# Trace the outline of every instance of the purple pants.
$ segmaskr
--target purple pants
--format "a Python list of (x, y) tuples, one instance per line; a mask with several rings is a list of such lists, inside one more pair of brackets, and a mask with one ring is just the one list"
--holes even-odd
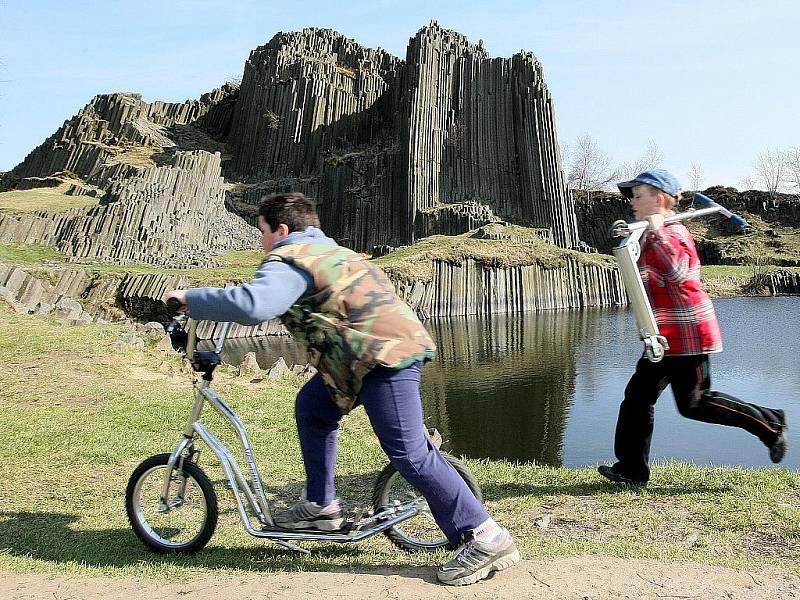
[[(363, 405), (381, 446), (398, 472), (425, 497), (436, 522), (451, 542), (458, 542), (467, 531), (475, 528), (490, 517), (485, 509), (455, 470), (429, 441), (424, 431), (422, 404), (419, 391), (421, 364), (417, 363), (407, 368), (396, 370), (380, 367), (374, 368), (364, 380), (357, 404)], [(307, 499), (324, 506), (335, 499), (334, 470), (336, 459), (339, 422), (342, 415), (325, 387), (321, 375), (316, 373), (303, 387), (297, 395), (295, 413), (307, 480)]]

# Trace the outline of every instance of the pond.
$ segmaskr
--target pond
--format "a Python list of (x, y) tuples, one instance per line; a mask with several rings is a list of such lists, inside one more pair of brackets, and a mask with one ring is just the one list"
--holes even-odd
[[(613, 460), (613, 435), (620, 399), (642, 349), (636, 337), (632, 312), (626, 309), (592, 309), (580, 311), (557, 311), (534, 314), (428, 320), (425, 324), (438, 344), (438, 357), (423, 370), (422, 396), (429, 425), (440, 429), (450, 451), (470, 457), (530, 461), (556, 466), (585, 466)], [(711, 356), (712, 388), (751, 402), (785, 410), (790, 424), (788, 454), (782, 465), (796, 470), (800, 462), (800, 297), (719, 299), (715, 303), (722, 330), (725, 351)], [(673, 458), (704, 465), (771, 466), (765, 446), (742, 430), (691, 421), (679, 416), (669, 389), (658, 401), (651, 456), (653, 460)], [(236, 364), (247, 351), (256, 351), (261, 367), (268, 367), (281, 354), (289, 363), (304, 362), (303, 354), (289, 338), (271, 338), (255, 340), (230, 340), (225, 360)]]

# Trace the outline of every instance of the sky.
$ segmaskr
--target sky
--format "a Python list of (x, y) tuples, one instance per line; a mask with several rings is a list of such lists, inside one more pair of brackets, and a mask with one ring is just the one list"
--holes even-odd
[(433, 19), (476, 42), (481, 38), (490, 56), (509, 57), (521, 50), (532, 51), (540, 61), (555, 104), (557, 131), (562, 144), (570, 144), (587, 133), (616, 164), (641, 157), (652, 139), (665, 157), (662, 165), (686, 183), (692, 162), (701, 167), (704, 186), (720, 184), (740, 187), (744, 178), (754, 178), (753, 163), (760, 152), (800, 145), (798, 102), (800, 95), (800, 3), (795, 0), (663, 0), (655, 3), (636, 0), (417, 1), (357, 0), (335, 2), (228, 0), (172, 0), (166, 1), (0, 0), (0, 171), (8, 171), (99, 93), (129, 91), (141, 93), (144, 100), (178, 102), (195, 98), (229, 80), (240, 78), (250, 50), (268, 42), (279, 31), (296, 31), (308, 27), (329, 27), (368, 47), (380, 47), (404, 59), (409, 38)]

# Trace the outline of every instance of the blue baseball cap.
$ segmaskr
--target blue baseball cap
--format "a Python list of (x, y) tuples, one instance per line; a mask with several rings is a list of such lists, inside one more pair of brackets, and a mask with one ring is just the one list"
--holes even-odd
[(631, 180), (617, 184), (621, 194), (627, 198), (632, 198), (633, 194), (632, 188), (638, 185), (647, 184), (652, 186), (664, 192), (673, 197), (677, 198), (680, 191), (680, 185), (678, 181), (672, 174), (665, 170), (661, 169), (652, 169), (641, 173)]

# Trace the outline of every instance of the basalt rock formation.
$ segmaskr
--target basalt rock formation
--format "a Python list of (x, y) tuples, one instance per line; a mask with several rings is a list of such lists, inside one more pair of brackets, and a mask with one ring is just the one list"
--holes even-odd
[[(149, 233), (147, 220), (128, 216), (131, 211), (158, 213), (164, 194), (193, 195), (217, 211), (221, 192), (214, 178), (223, 176), (232, 184), (226, 192), (225, 207), (253, 223), (254, 208), (265, 193), (294, 189), (306, 192), (318, 202), (324, 229), (342, 243), (361, 251), (377, 246), (401, 247), (430, 232), (458, 233), (498, 219), (550, 229), (554, 243), (567, 247), (579, 246), (575, 211), (561, 172), (552, 101), (539, 63), (529, 51), (506, 58), (490, 58), (481, 41), (477, 45), (433, 22), (411, 38), (404, 61), (380, 49), (368, 49), (330, 29), (308, 29), (295, 33), (279, 33), (247, 58), (240, 88), (228, 84), (197, 99), (181, 103), (147, 102), (131, 93), (99, 95), (3, 178), (0, 190), (23, 189), (58, 173), (67, 173), (85, 182), (70, 189), (72, 194), (97, 194), (106, 208), (125, 198), (124, 206), (92, 212), (88, 231), (116, 230), (123, 237), (94, 242), (49, 231), (64, 228), (61, 217), (46, 215), (17, 224), (5, 222), (3, 239), (23, 241), (35, 237), (77, 257), (176, 264), (193, 247), (207, 245), (213, 252), (228, 248), (235, 233), (252, 245), (254, 239), (230, 224), (225, 236), (213, 241), (200, 237), (190, 217), (187, 231)], [(142, 173), (142, 168), (187, 168), (187, 159), (177, 157), (191, 150), (200, 183), (191, 182), (178, 174)], [(213, 158), (202, 159), (198, 154), (220, 152), (220, 172)], [(448, 215), (452, 216), (431, 224), (431, 214)], [(126, 221), (137, 222), (142, 231), (133, 232)], [(206, 219), (217, 223), (219, 211)], [(189, 262), (199, 262), (195, 252)]]
[(547, 269), (536, 264), (524, 266), (490, 267), (468, 258), (459, 264), (435, 260), (433, 277), (429, 282), (415, 279), (394, 281), (399, 294), (417, 313), (425, 317), (434, 317), (460, 315), (522, 313), (558, 309), (579, 309), (589, 307), (624, 305), (628, 300), (615, 267), (595, 265), (568, 259), (564, 267)]
[[(182, 103), (144, 102), (139, 94), (127, 93), (102, 94), (97, 96), (73, 118), (65, 122), (62, 127), (28, 155), (23, 162), (4, 175), (1, 190), (20, 188), (20, 181), (32, 177), (44, 177), (59, 172), (72, 172), (87, 180), (100, 176), (100, 172), (115, 164), (126, 162), (125, 154), (136, 148), (145, 148), (153, 150), (195, 149), (214, 144), (213, 136), (225, 135), (229, 129), (237, 90), (232, 86), (227, 84), (197, 99)], [(193, 142), (186, 138), (195, 138)]]
[(199, 151), (173, 153), (167, 165), (141, 168), (130, 166), (119, 168), (103, 166), (95, 172), (94, 181), (104, 180), (107, 189), (102, 201), (93, 207), (56, 214), (40, 213), (20, 215), (0, 214), (0, 242), (37, 243), (51, 245), (68, 256), (79, 258), (94, 258), (117, 263), (145, 263), (163, 266), (209, 266), (216, 263), (208, 249), (243, 249), (257, 244), (258, 234), (246, 222), (225, 209), (223, 183), (220, 173), (220, 155)]
[[(483, 46), (432, 22), (410, 39), (404, 60), (379, 49), (368, 49), (328, 28), (276, 34), (268, 43), (250, 52), (240, 85), (227, 84), (197, 99), (180, 103), (146, 102), (132, 92), (99, 95), (0, 180), (0, 191), (64, 185), (65, 194), (97, 199), (97, 205), (55, 213), (0, 213), (0, 242), (49, 244), (76, 261), (142, 263), (166, 267), (211, 266), (222, 251), (258, 247), (255, 210), (264, 194), (297, 189), (316, 200), (324, 230), (342, 244), (359, 251), (385, 253), (431, 235), (457, 235), (491, 224), (514, 223), (532, 227), (540, 239), (566, 249), (587, 249), (579, 234), (574, 202), (566, 188), (559, 157), (552, 102), (539, 61), (524, 50), (509, 58), (492, 58)], [(473, 312), (510, 312), (625, 302), (615, 269), (572, 264), (552, 272), (535, 265), (496, 270), (468, 261), (459, 267), (440, 261), (441, 278), (431, 282), (396, 282), (422, 314), (469, 314)]]
[[(745, 235), (720, 215), (684, 222), (693, 234), (703, 264), (718, 264), (739, 265), (757, 262), (787, 267), (800, 266), (800, 246), (797, 242), (797, 228), (800, 224), (800, 198), (796, 195), (749, 190), (741, 192), (729, 187), (715, 186), (702, 191), (710, 198), (747, 219), (751, 226)], [(622, 219), (630, 222), (634, 219), (630, 201), (616, 193), (600, 191), (573, 191), (580, 238), (603, 253), (610, 253), (620, 240), (610, 237), (610, 226), (614, 221)], [(693, 207), (693, 191), (683, 194), (677, 210), (684, 211)]]
[(246, 222), (226, 209), (220, 151), (225, 145), (212, 137), (228, 133), (237, 89), (227, 85), (196, 100), (182, 103), (145, 102), (136, 94), (100, 94), (3, 178), (1, 189), (25, 189), (60, 184), (63, 173), (84, 181), (85, 185), (71, 185), (66, 194), (99, 196), (97, 206), (60, 213), (0, 214), (0, 242), (37, 243), (51, 245), (68, 256), (120, 263), (144, 263), (175, 267), (216, 264), (212, 255), (222, 250), (241, 249), (256, 246), (258, 235)]
[(231, 154), (229, 176), (253, 183), (255, 189), (244, 197), (245, 204), (254, 204), (263, 193), (294, 187), (318, 199), (324, 229), (357, 250), (367, 250), (376, 245), (402, 246), (429, 232), (423, 215), (443, 204), (478, 204), (503, 219), (551, 229), (553, 239), (562, 246), (575, 247), (578, 243), (574, 207), (566, 189), (559, 161), (552, 102), (540, 65), (531, 53), (521, 52), (508, 59), (490, 58), (481, 43), (471, 44), (463, 35), (443, 29), (434, 22), (411, 39), (404, 62), (380, 50), (366, 49), (331, 30), (308, 29), (295, 34), (278, 34), (266, 45), (253, 51), (246, 64), (229, 143)]
[[(52, 269), (45, 273), (0, 262), (0, 297), (9, 302), (18, 312), (30, 314), (52, 314), (67, 321), (85, 323), (100, 319), (118, 319), (125, 316), (144, 322), (153, 321), (164, 322), (167, 318), (163, 301), (167, 291), (188, 286), (191, 282), (185, 276), (155, 273), (151, 274), (118, 274), (98, 273), (88, 270), (69, 266)], [(232, 338), (287, 334), (280, 322), (276, 320), (253, 326), (231, 324), (229, 334)], [(221, 325), (217, 323), (204, 321), (198, 325), (198, 334), (203, 338), (213, 337)]]

